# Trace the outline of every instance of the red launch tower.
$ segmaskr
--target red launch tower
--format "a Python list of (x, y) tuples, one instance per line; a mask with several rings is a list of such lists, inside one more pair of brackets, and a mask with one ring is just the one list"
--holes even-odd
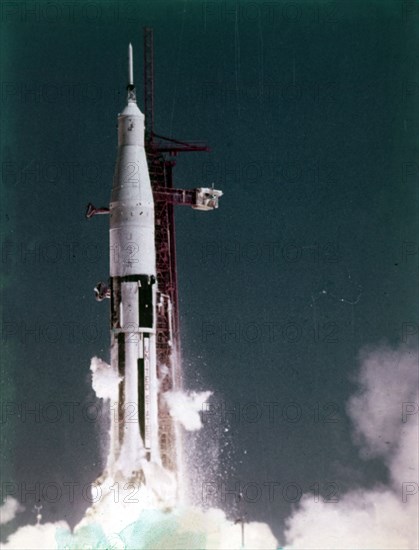
[(185, 152), (209, 151), (208, 147), (202, 143), (188, 143), (156, 134), (154, 130), (154, 74), (153, 29), (146, 27), (144, 31), (144, 99), (145, 121), (145, 144), (150, 177), (155, 204), (155, 233), (158, 293), (157, 334), (157, 372), (160, 385), (159, 402), (159, 435), (161, 456), (163, 465), (170, 470), (176, 470), (178, 461), (175, 428), (173, 420), (168, 411), (164, 397), (164, 392), (181, 388), (181, 357), (180, 350), (178, 296), (176, 268), (176, 248), (174, 210), (174, 205), (185, 205), (200, 210), (211, 210), (218, 207), (218, 199), (223, 192), (209, 188), (187, 189), (178, 189), (173, 187), (173, 169), (176, 155)]

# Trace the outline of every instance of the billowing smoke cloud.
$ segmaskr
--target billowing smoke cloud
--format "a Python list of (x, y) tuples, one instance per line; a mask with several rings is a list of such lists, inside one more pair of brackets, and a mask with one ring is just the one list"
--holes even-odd
[(203, 405), (213, 393), (209, 391), (203, 392), (193, 392), (187, 393), (179, 391), (171, 391), (164, 394), (171, 416), (181, 424), (186, 430), (191, 431), (199, 430), (202, 426), (202, 421), (199, 413), (203, 410)]
[[(210, 509), (204, 512), (198, 508), (186, 507), (177, 507), (169, 511), (155, 508), (143, 510), (135, 522), (126, 522), (124, 526), (113, 532), (107, 529), (107, 523), (103, 521), (99, 524), (92, 523), (87, 527), (86, 523), (76, 529), (73, 535), (59, 533), (59, 547), (74, 549), (85, 547), (86, 542), (101, 541), (101, 545), (95, 546), (101, 548), (108, 548), (111, 541), (119, 543), (111, 548), (131, 548), (149, 550), (172, 550), (177, 547), (186, 550), (236, 550), (241, 547), (241, 527), (228, 520), (224, 512), (218, 509)], [(268, 525), (256, 522), (246, 524), (246, 549), (274, 550), (279, 546)]]
[(118, 374), (115, 368), (105, 362), (97, 357), (92, 357), (91, 362), (90, 369), (92, 373), (92, 386), (98, 398), (108, 399), (112, 401), (117, 401), (118, 397), (118, 384), (122, 379)]
[[(110, 548), (156, 550), (172, 550), (176, 547), (186, 550), (227, 550), (240, 548), (241, 542), (241, 526), (229, 521), (223, 511), (216, 509), (202, 510), (197, 507), (176, 504), (176, 480), (172, 474), (157, 464), (143, 461), (142, 468), (146, 484), (130, 478), (115, 460), (111, 437), (109, 441), (109, 452), (106, 472), (94, 492), (101, 495), (99, 500), (87, 510), (83, 518), (73, 531), (63, 522), (24, 526), (10, 536), (7, 542), (0, 547), (5, 550), (30, 548), (41, 549), (65, 548), (69, 549), (92, 548)], [(210, 391), (197, 393), (171, 392), (166, 393), (170, 413), (188, 430), (195, 431), (202, 427), (200, 415), (203, 405), (211, 395)], [(109, 365), (96, 357), (91, 360), (92, 384), (98, 398), (116, 400), (119, 378)], [(246, 525), (246, 548), (273, 550), (277, 547), (277, 542), (268, 525), (256, 522), (251, 522)], [(130, 460), (127, 466), (130, 473), (139, 467)]]
[(21, 550), (25, 549), (38, 550), (49, 550), (58, 548), (56, 536), (58, 530), (65, 530), (69, 532), (69, 527), (67, 523), (63, 521), (55, 523), (49, 523), (37, 525), (27, 525), (20, 528), (12, 535), (11, 535), (6, 543), (0, 545), (1, 550)]
[(24, 511), (24, 508), (15, 498), (8, 496), (7, 500), (0, 506), (0, 525), (5, 524), (13, 520), (18, 513)]
[(316, 502), (307, 496), (303, 498), (298, 509), (287, 521), (286, 537), (289, 549), (337, 549), (418, 550), (418, 413), (419, 394), (418, 387), (418, 361), (417, 354), (405, 349), (395, 350), (383, 347), (377, 350), (368, 350), (361, 355), (361, 367), (358, 379), (359, 390), (349, 401), (347, 409), (354, 425), (354, 438), (364, 458), (381, 458), (389, 469), (390, 478), (389, 487), (378, 486), (370, 490), (360, 489), (350, 491), (336, 503)]
[[(358, 488), (348, 492), (336, 503), (315, 502), (311, 495), (302, 499), (300, 505), (286, 523), (286, 548), (296, 550), (358, 549), (379, 550), (417, 550), (418, 478), (418, 371), (416, 354), (404, 349), (396, 351), (386, 348), (363, 353), (358, 380), (359, 390), (349, 401), (347, 409), (354, 425), (354, 437), (365, 459), (376, 458), (383, 460), (389, 471), (388, 487), (381, 484), (371, 489)], [(146, 485), (141, 485), (138, 504), (131, 503), (121, 496), (119, 503), (114, 500), (116, 482), (131, 494), (133, 486), (124, 484), (125, 480), (107, 478), (102, 486), (105, 495), (88, 511), (73, 533), (65, 522), (27, 526), (21, 528), (0, 547), (4, 549), (101, 548), (171, 549), (178, 547), (184, 549), (238, 549), (241, 544), (241, 527), (228, 520), (224, 512), (216, 509), (202, 510), (196, 507), (169, 506), (156, 495), (154, 478), (160, 477), (160, 472), (148, 471)], [(172, 392), (168, 399), (171, 414), (188, 429), (195, 430), (201, 427), (200, 409), (212, 393), (208, 392), (187, 394)], [(253, 522), (246, 524), (246, 549), (278, 549), (278, 544), (268, 525)], [(92, 361), (93, 380), (98, 397), (113, 399), (114, 395), (108, 386), (117, 386), (118, 379), (101, 360)]]
[[(135, 495), (139, 502), (126, 500), (128, 495), (132, 500), (133, 489), (131, 484), (116, 502), (115, 497), (115, 483), (112, 482), (113, 491), (107, 493), (98, 504), (87, 510), (85, 516), (73, 532), (65, 522), (23, 526), (9, 538), (8, 542), (0, 546), (2, 550), (22, 550), (28, 548), (35, 550), (71, 549), (76, 550), (83, 548), (154, 550), (171, 550), (178, 548), (184, 550), (236, 550), (241, 547), (241, 526), (227, 519), (225, 513), (218, 509), (201, 510), (195, 507), (184, 507), (178, 506), (168, 510), (166, 506), (158, 506), (150, 488), (143, 485)], [(274, 550), (279, 546), (268, 525), (257, 522), (246, 523), (246, 543), (243, 550)]]
[(361, 447), (361, 455), (365, 458), (381, 457), (389, 468), (395, 490), (410, 475), (412, 479), (418, 479), (418, 456), (417, 452), (418, 434), (418, 398), (419, 370), (417, 354), (409, 350), (397, 351), (385, 348), (372, 352), (365, 352), (361, 355), (362, 365), (359, 377), (360, 391), (350, 399), (347, 409), (354, 424), (354, 439)]

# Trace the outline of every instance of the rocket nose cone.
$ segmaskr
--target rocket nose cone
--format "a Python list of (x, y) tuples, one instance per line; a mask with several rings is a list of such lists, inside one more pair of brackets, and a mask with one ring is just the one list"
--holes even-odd
[(120, 116), (139, 116), (144, 117), (144, 115), (141, 111), (138, 106), (135, 102), (129, 102), (124, 109), (120, 114)]

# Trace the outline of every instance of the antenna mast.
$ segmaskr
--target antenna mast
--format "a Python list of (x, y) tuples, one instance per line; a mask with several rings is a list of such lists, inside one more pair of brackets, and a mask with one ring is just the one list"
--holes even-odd
[(154, 123), (154, 65), (153, 61), (154, 57), (153, 46), (153, 29), (149, 27), (144, 27), (144, 93), (145, 137), (146, 143), (151, 143), (153, 139)]

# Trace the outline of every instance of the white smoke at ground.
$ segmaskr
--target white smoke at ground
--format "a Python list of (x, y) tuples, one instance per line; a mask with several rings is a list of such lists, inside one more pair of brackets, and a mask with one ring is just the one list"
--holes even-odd
[(138, 512), (135, 522), (127, 523), (120, 531), (110, 532), (104, 529), (110, 516), (102, 516), (102, 523), (90, 522), (76, 527), (72, 534), (65, 522), (52, 523), (22, 527), (10, 537), (9, 541), (0, 547), (6, 550), (48, 550), (55, 549), (80, 550), (80, 548), (94, 548), (106, 550), (114, 549), (157, 550), (236, 550), (240, 548), (247, 550), (273, 550), (277, 548), (277, 541), (266, 524), (255, 522), (246, 523), (246, 545), (241, 546), (241, 528), (227, 519), (224, 512), (218, 509), (203, 511), (196, 508), (178, 508), (170, 512), (155, 509)]
[(382, 459), (389, 471), (389, 482), (387, 486), (380, 484), (371, 489), (358, 488), (348, 492), (337, 502), (315, 502), (312, 497), (305, 496), (297, 509), (286, 522), (286, 549), (325, 550), (329, 549), (408, 550), (418, 550), (418, 407), (419, 400), (418, 383), (418, 353), (405, 348), (394, 350), (384, 346), (377, 349), (369, 349), (361, 354), (361, 366), (358, 378), (359, 390), (349, 401), (347, 411), (354, 425), (354, 440), (360, 447), (361, 456), (366, 460), (376, 458)]
[[(236, 550), (241, 547), (241, 527), (228, 519), (222, 510), (211, 508), (205, 511), (197, 507), (175, 506), (169, 507), (167, 502), (157, 496), (156, 483), (160, 473), (151, 466), (151, 472), (146, 472), (146, 484), (138, 485), (119, 479), (108, 478), (101, 484), (101, 499), (87, 510), (83, 519), (72, 532), (65, 522), (25, 526), (9, 537), (8, 541), (0, 547), (5, 550), (30, 549), (37, 550), (95, 548), (101, 549), (172, 550), (178, 549), (187, 550)], [(273, 550), (277, 548), (277, 542), (268, 525), (257, 522), (248, 522), (246, 526), (246, 543), (243, 549), (254, 550)]]
[(53, 523), (48, 523), (36, 525), (28, 525), (21, 527), (9, 537), (7, 543), (0, 543), (0, 548), (6, 550), (49, 550), (57, 548), (57, 540), (56, 535), (58, 531), (62, 530), (69, 531), (69, 525), (64, 521)]
[(14, 519), (18, 513), (23, 512), (25, 508), (14, 498), (9, 495), (6, 500), (0, 507), (0, 525), (8, 523)]

